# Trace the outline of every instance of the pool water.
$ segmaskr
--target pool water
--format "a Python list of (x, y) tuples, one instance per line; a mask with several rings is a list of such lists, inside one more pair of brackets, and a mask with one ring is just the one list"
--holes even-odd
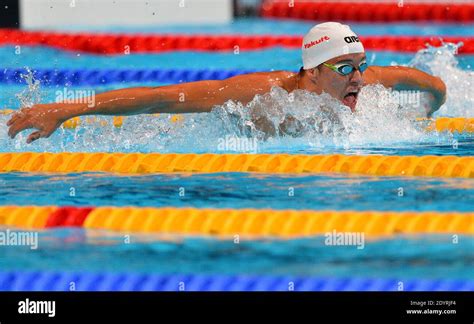
[[(115, 175), (96, 173), (58, 174), (35, 174), (10, 173), (2, 177), (2, 186), (0, 192), (0, 204), (30, 205), (119, 206), (164, 207), (168, 206), (204, 208), (262, 208), (308, 210), (369, 210), (392, 211), (451, 211), (468, 212), (473, 210), (473, 201), (468, 197), (474, 197), (474, 182), (470, 179), (415, 178), (351, 176), (337, 174), (317, 175), (283, 175), (235, 173), (195, 174), (162, 174), (139, 176)], [(399, 188), (403, 188), (402, 196)], [(184, 193), (179, 188), (184, 188)]]
[[(256, 98), (247, 108), (230, 101), (208, 114), (188, 114), (177, 122), (172, 122), (169, 115), (128, 117), (121, 128), (86, 123), (74, 129), (60, 129), (48, 139), (42, 139), (30, 145), (25, 144), (26, 131), (12, 141), (6, 135), (8, 115), (0, 115), (0, 152), (46, 151), (51, 152), (219, 152), (218, 142), (226, 136), (256, 139), (255, 153), (328, 154), (443, 155), (472, 156), (474, 152), (474, 134), (427, 133), (416, 119), (419, 107), (403, 107), (402, 112), (392, 105), (381, 103), (379, 99), (387, 90), (374, 87), (366, 89), (358, 104), (359, 113), (352, 115), (326, 98), (300, 93), (294, 103), (287, 102), (288, 96), (282, 89), (274, 89), (270, 95)], [(74, 229), (58, 229), (40, 232), (41, 249), (32, 250), (22, 247), (0, 248), (0, 271), (52, 271), (117, 272), (159, 274), (176, 274), (283, 275), (346, 278), (451, 279), (473, 280), (474, 242), (473, 237), (461, 237), (458, 244), (453, 244), (452, 237), (444, 235), (400, 236), (369, 241), (363, 251), (352, 247), (326, 247), (323, 236), (289, 241), (273, 239), (235, 242), (201, 237), (166, 237), (133, 235), (133, 244), (123, 244), (123, 237), (116, 233)], [(336, 174), (306, 175), (247, 174), (243, 173), (125, 175), (93, 173), (66, 174), (2, 173), (0, 177), (0, 205), (112, 206), (226, 208), (260, 208), (312, 210), (459, 211), (474, 212), (474, 179), (457, 179), (353, 176)], [(301, 65), (300, 50), (279, 48), (233, 53), (178, 52), (105, 56), (63, 51), (45, 47), (23, 46), (19, 55), (11, 45), (0, 48), (1, 70), (27, 67), (31, 69), (163, 69), (270, 70), (298, 70)], [(448, 100), (435, 116), (474, 117), (473, 73), (474, 55), (456, 55), (452, 45), (412, 53), (367, 51), (368, 62), (374, 65), (406, 65), (416, 67), (441, 77), (448, 86)], [(305, 22), (243, 19), (224, 26), (171, 26), (151, 28), (119, 28), (95, 29), (71, 26), (70, 31), (142, 32), (149, 33), (303, 35), (313, 24)], [(246, 132), (242, 126), (249, 120), (250, 110), (265, 106), (264, 114), (280, 118), (289, 112), (302, 120), (315, 117), (337, 131), (316, 132), (307, 125), (298, 137), (278, 136), (268, 139), (256, 131)], [(42, 102), (53, 102), (58, 92), (65, 88), (100, 92), (132, 86), (160, 86), (168, 83), (116, 83), (75, 87), (41, 84), (39, 91), (24, 83), (0, 85), (0, 106), (18, 110), (21, 101), (38, 96)], [(471, 25), (353, 24), (354, 31), (362, 35), (422, 35), (474, 37), (474, 29)], [(315, 108), (322, 101), (332, 106), (340, 122), (335, 123)], [(187, 192), (183, 197), (178, 194), (180, 187)], [(289, 196), (289, 188), (294, 188), (294, 195)], [(110, 122), (110, 117), (97, 117)]]
[(452, 244), (452, 236), (425, 236), (392, 238), (366, 242), (364, 249), (358, 249), (354, 246), (337, 246), (329, 247), (324, 244), (325, 237), (290, 240), (277, 240), (273, 239), (245, 241), (236, 244), (231, 240), (218, 240), (195, 237), (173, 238), (131, 236), (132, 244), (124, 244), (123, 236), (106, 236), (103, 232), (64, 229), (52, 230), (40, 236), (38, 250), (31, 250), (27, 247), (14, 247), (7, 249), (0, 261), (2, 271), (16, 270), (31, 271), (74, 271), (108, 273), (128, 272), (133, 273), (188, 274), (253, 275), (310, 277), (416, 279), (451, 279), (472, 280), (472, 274), (468, 269), (472, 267), (474, 260), (472, 254), (473, 238), (460, 236), (458, 244)]

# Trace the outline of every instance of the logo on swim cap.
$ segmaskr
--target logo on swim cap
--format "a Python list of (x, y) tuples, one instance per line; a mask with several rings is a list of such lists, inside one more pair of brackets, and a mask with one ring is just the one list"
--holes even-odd
[(348, 36), (344, 38), (345, 42), (347, 43), (360, 42), (359, 38), (356, 36)]
[(364, 53), (364, 48), (361, 42), (355, 33), (351, 30), (349, 26), (334, 22), (326, 22), (315, 26), (303, 37), (302, 49), (303, 69), (311, 69), (333, 58), (347, 54)]
[(321, 37), (319, 40), (313, 41), (312, 41), (309, 43), (304, 44), (305, 49), (306, 49), (321, 43), (321, 42), (330, 40), (331, 39), (327, 36), (325, 36)]

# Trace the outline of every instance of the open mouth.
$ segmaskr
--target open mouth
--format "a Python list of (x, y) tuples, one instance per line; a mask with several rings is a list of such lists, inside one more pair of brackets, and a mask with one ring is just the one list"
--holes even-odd
[(352, 92), (350, 92), (345, 95), (343, 99), (343, 103), (347, 106), (351, 108), (352, 111), (354, 111), (357, 102), (358, 92), (356, 91)]

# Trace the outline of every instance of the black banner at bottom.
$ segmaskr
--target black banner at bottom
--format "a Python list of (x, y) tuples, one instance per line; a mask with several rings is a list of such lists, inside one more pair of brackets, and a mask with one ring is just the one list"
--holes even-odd
[(138, 293), (128, 292), (1, 292), (0, 297), (0, 323), (28, 322), (103, 321), (126, 321), (136, 323), (152, 320), (204, 320), (208, 321), (239, 320), (284, 320), (290, 322), (305, 320), (345, 321), (370, 320), (387, 322), (411, 321), (431, 323), (443, 322), (456, 323), (472, 323), (474, 316), (474, 294), (470, 292), (254, 292), (142, 292)]

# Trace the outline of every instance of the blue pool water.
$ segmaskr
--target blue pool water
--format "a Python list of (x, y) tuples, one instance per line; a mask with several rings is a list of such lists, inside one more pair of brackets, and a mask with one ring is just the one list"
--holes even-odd
[[(168, 206), (204, 208), (260, 208), (310, 210), (356, 210), (407, 211), (449, 211), (470, 212), (474, 211), (474, 182), (470, 179), (459, 179), (380, 177), (329, 175), (281, 175), (229, 173), (187, 175), (183, 174), (130, 176), (93, 173), (37, 175), (33, 174), (12, 173), (1, 176), (0, 204), (31, 205), (118, 206), (162, 207)], [(403, 195), (399, 196), (400, 188), (403, 188)], [(45, 193), (38, 196), (38, 192)]]
[(178, 238), (148, 237), (132, 235), (130, 239), (133, 244), (124, 244), (123, 236), (108, 236), (103, 232), (64, 229), (51, 231), (40, 236), (37, 250), (32, 250), (27, 247), (17, 247), (7, 248), (0, 259), (0, 266), (3, 271), (14, 270), (38, 270), (102, 272), (155, 273), (169, 274), (184, 273), (233, 275), (237, 274), (310, 276), (319, 277), (392, 278), (457, 279), (472, 280), (472, 272), (468, 270), (474, 265), (472, 250), (474, 238), (460, 236), (458, 244), (452, 244), (452, 236), (435, 236), (403, 237), (366, 242), (364, 249), (358, 249), (354, 246), (337, 246), (329, 247), (324, 244), (324, 236), (302, 239), (281, 241), (272, 239), (247, 241), (243, 238), (238, 245), (231, 240), (217, 240), (201, 238)]
[[(0, 247), (0, 271), (21, 270), (151, 273), (241, 274), (379, 278), (458, 279), (472, 280), (474, 241), (472, 237), (461, 237), (456, 245), (450, 236), (437, 235), (388, 238), (367, 242), (363, 251), (352, 247), (326, 247), (322, 236), (300, 240), (273, 240), (243, 241), (239, 244), (224, 240), (133, 235), (132, 244), (123, 244), (123, 237), (116, 233), (70, 229), (41, 231), (39, 250), (22, 247)], [(474, 179), (375, 177), (327, 174), (317, 175), (270, 175), (242, 173), (149, 175), (130, 176), (98, 173), (58, 174), (0, 173), (0, 205), (135, 206), (217, 208), (258, 208), (328, 210), (456, 211), (474, 212)], [(183, 121), (172, 123), (168, 115), (158, 117), (140, 116), (127, 118), (121, 128), (85, 124), (73, 130), (60, 130), (50, 137), (25, 145), (26, 131), (12, 141), (6, 134), (8, 116), (0, 115), (0, 152), (46, 151), (51, 152), (198, 152), (239, 153), (238, 149), (223, 152), (217, 148), (219, 141), (228, 135), (240, 138), (247, 136), (240, 126), (250, 117), (244, 108), (235, 116), (236, 103), (229, 102), (209, 114), (188, 114)], [(265, 139), (256, 132), (249, 135), (257, 142), (256, 153), (326, 154), (447, 155), (472, 156), (474, 152), (474, 134), (427, 133), (415, 117), (416, 108), (407, 107), (402, 114), (387, 105), (380, 104), (378, 97), (384, 90), (369, 88), (360, 101), (358, 114), (351, 116), (335, 107), (343, 126), (333, 133), (306, 132), (297, 137), (283, 136)], [(23, 46), (19, 55), (11, 45), (0, 48), (0, 69), (30, 68), (38, 69), (183, 69), (298, 70), (301, 65), (299, 50), (279, 48), (231, 53), (179, 52), (106, 56), (56, 50), (51, 48)], [(474, 55), (456, 55), (450, 46), (415, 53), (384, 52), (368, 51), (367, 56), (371, 65), (399, 64), (417, 67), (441, 77), (448, 86), (448, 100), (435, 116), (474, 117), (473, 74)], [(154, 28), (118, 28), (97, 29), (70, 27), (70, 31), (142, 32), (149, 33), (302, 35), (313, 25), (307, 22), (244, 19), (225, 26), (158, 26)], [(361, 35), (424, 35), (474, 37), (473, 25), (353, 24), (353, 29)], [(0, 84), (0, 107), (19, 109), (21, 100), (31, 94), (41, 96), (41, 102), (52, 102), (65, 85), (50, 86), (43, 84), (35, 94), (24, 84)], [(301, 105), (289, 105), (284, 94), (278, 89), (265, 98), (255, 98), (254, 103), (266, 107), (268, 116), (279, 113), (272, 109), (277, 105), (301, 118), (313, 117), (318, 98), (301, 95)], [(92, 90), (99, 92), (133, 86), (158, 86), (166, 83), (132, 83), (128, 82), (93, 86), (69, 87), (73, 90)], [(185, 197), (177, 195), (180, 187), (185, 188)], [(294, 196), (287, 195), (290, 187), (294, 188)], [(404, 196), (398, 196), (399, 188), (403, 188)], [(107, 116), (98, 119), (111, 122)]]

